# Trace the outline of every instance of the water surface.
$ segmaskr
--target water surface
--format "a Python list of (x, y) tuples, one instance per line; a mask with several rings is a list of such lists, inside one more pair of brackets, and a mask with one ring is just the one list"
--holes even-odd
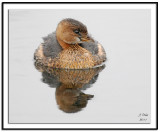
[[(151, 80), (150, 76), (151, 72), (151, 57), (150, 48), (151, 44), (150, 17), (150, 10), (68, 10), (9, 10), (9, 122), (12, 123), (150, 123), (150, 114), (151, 100), (150, 96)], [(57, 25), (60, 20), (67, 17), (74, 18), (84, 23), (88, 28), (89, 33), (104, 46), (107, 54), (107, 60), (104, 66), (94, 70), (64, 71), (59, 70), (55, 71), (48, 69), (41, 69), (34, 64), (33, 55), (36, 49), (43, 40), (41, 38), (56, 30)], [(149, 114), (146, 117), (138, 116), (144, 113)]]

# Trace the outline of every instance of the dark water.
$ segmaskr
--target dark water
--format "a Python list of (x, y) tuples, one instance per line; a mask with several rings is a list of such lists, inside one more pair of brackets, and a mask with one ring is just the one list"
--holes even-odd
[[(150, 76), (151, 72), (150, 59), (150, 10), (75, 10), (77, 11), (69, 10), (10, 10), (9, 19), (9, 122), (12, 123), (150, 123), (150, 107), (151, 109), (150, 93), (151, 81)], [(106, 50), (107, 56), (107, 60), (104, 66), (88, 70), (55, 70), (41, 67), (34, 63), (33, 56), (35, 50), (41, 42), (43, 42), (41, 38), (54, 31), (58, 22), (67, 16), (83, 21), (87, 26), (89, 31), (95, 39), (99, 40)], [(142, 120), (141, 121), (139, 115), (144, 113), (149, 115)], [(95, 21), (95, 16), (97, 16), (96, 20), (104, 20), (102, 21)]]

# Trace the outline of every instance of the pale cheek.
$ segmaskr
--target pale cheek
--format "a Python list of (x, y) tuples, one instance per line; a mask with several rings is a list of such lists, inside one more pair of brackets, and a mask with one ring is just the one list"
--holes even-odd
[(75, 36), (71, 36), (70, 34), (64, 33), (62, 34), (64, 35), (60, 37), (64, 40), (63, 41), (69, 44), (73, 44), (81, 42), (80, 41), (80, 39), (79, 38)]
[(81, 42), (79, 41), (81, 40), (77, 37), (73, 37), (75, 38), (72, 38), (72, 40), (69, 40), (68, 43), (73, 44)]
[(75, 37), (75, 41), (76, 43), (80, 42), (80, 39), (77, 37)]

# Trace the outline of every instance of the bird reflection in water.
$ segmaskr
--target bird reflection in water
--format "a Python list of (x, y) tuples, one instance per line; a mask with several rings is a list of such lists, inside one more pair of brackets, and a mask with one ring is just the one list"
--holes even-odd
[(58, 105), (61, 110), (67, 113), (74, 113), (82, 110), (82, 108), (86, 107), (88, 102), (88, 100), (92, 99), (94, 96), (95, 95), (86, 94), (81, 91), (83, 91), (91, 87), (91, 85), (95, 83), (98, 77), (100, 71), (101, 72), (105, 67), (105, 65), (102, 65), (102, 66), (90, 69), (80, 69), (76, 70), (70, 69), (55, 69), (47, 67), (43, 67), (40, 65), (36, 63), (35, 64), (36, 69), (42, 72), (42, 81), (50, 86), (50, 87), (55, 88), (56, 88), (56, 100)]

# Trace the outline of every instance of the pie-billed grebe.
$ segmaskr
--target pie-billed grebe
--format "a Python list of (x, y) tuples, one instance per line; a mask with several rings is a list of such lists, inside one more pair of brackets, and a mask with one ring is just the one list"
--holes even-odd
[(100, 44), (88, 35), (87, 29), (85, 25), (78, 21), (70, 18), (66, 18), (68, 19), (63, 19), (58, 25), (56, 31), (43, 38), (45, 42), (41, 44), (36, 51), (34, 55), (35, 60), (42, 65), (54, 68), (77, 69), (79, 69), (92, 68), (103, 63), (106, 59), (106, 54), (104, 49), (101, 44)]

